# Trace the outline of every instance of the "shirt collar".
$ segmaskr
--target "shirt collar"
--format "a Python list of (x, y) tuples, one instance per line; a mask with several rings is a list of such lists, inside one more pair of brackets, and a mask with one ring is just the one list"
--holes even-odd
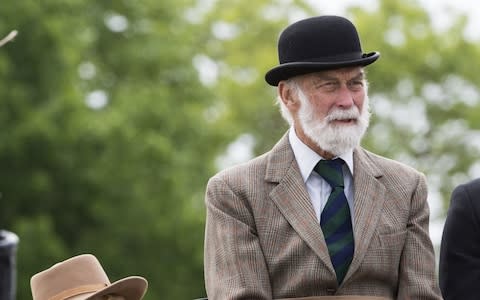
[[(296, 134), (296, 133), (292, 125), (289, 131), (289, 140), (302, 176), (305, 183), (306, 182), (315, 166), (320, 160), (324, 158), (319, 155), (301, 141)], [(344, 160), (350, 171), (353, 177), (353, 151), (348, 151), (348, 152), (339, 156), (338, 157)]]

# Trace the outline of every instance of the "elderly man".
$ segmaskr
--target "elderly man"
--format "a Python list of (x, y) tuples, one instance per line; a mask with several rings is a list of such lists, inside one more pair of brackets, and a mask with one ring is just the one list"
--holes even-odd
[(207, 296), (210, 300), (223, 299), (273, 299), (318, 296), (375, 296), (387, 299), (441, 299), (435, 272), (434, 252), (428, 231), (429, 215), (426, 180), (423, 174), (408, 166), (372, 153), (360, 147), (360, 142), (369, 124), (369, 112), (366, 75), (363, 68), (379, 59), (379, 52), (363, 53), (356, 28), (349, 20), (338, 16), (320, 16), (299, 21), (287, 27), (280, 36), (278, 44), (279, 65), (268, 71), (265, 77), (268, 84), (277, 86), (279, 103), (283, 116), (292, 127), (270, 151), (246, 163), (224, 170), (210, 179), (206, 190), (205, 275)]

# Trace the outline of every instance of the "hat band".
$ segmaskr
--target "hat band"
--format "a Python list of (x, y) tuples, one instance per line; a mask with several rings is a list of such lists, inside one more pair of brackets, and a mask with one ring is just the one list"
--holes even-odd
[(109, 285), (107, 284), (93, 284), (89, 285), (84, 285), (76, 287), (71, 289), (65, 290), (54, 296), (49, 298), (48, 300), (61, 300), (74, 296), (84, 293), (93, 292), (95, 292)]
[(348, 60), (360, 59), (364, 57), (365, 55), (361, 52), (349, 52), (347, 53), (340, 54), (334, 55), (330, 55), (319, 57), (307, 57), (303, 58), (295, 57), (283, 58), (281, 62), (280, 63), (282, 64), (296, 62), (294, 63), (303, 62), (328, 63), (333, 63), (340, 62)]

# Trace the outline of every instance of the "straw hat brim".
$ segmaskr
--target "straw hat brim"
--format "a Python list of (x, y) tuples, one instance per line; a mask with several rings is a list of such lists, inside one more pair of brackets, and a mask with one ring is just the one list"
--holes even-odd
[(137, 276), (131, 276), (119, 280), (109, 285), (103, 289), (98, 291), (91, 295), (84, 300), (90, 300), (97, 296), (102, 296), (110, 294), (113, 294), (125, 297), (126, 300), (141, 300), (147, 290), (148, 284), (145, 278)]

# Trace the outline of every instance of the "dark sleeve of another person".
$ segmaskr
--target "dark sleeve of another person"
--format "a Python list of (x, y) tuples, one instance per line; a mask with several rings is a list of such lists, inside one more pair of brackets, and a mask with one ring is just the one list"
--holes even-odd
[(443, 232), (440, 253), (439, 274), (440, 286), (444, 300), (455, 299), (460, 299), (464, 300), (473, 299), (480, 299), (480, 178), (465, 184), (461, 185), (454, 189)]

